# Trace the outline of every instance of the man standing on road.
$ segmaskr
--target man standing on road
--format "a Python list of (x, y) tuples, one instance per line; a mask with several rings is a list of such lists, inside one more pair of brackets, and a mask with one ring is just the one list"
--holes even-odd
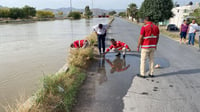
[(199, 36), (199, 52), (200, 50), (200, 23), (199, 25), (195, 27), (196, 32), (198, 32)]
[(137, 75), (140, 77), (145, 78), (145, 67), (146, 59), (149, 58), (149, 76), (152, 77), (153, 77), (154, 67), (154, 53), (157, 47), (157, 45), (159, 38), (159, 29), (156, 25), (151, 22), (149, 17), (145, 17), (144, 23), (146, 24), (141, 28), (140, 36), (138, 40), (137, 52), (138, 50), (138, 53), (141, 46), (141, 57), (140, 70), (140, 74)]
[(98, 41), (99, 54), (101, 55), (102, 52), (101, 48), (103, 48), (103, 54), (105, 51), (105, 39), (108, 25), (98, 24), (99, 25), (95, 25), (93, 28), (93, 29), (97, 35)]
[(193, 18), (191, 25), (190, 23), (189, 28), (189, 32), (188, 30), (189, 36), (188, 45), (193, 45), (194, 47), (194, 43), (196, 32), (197, 30), (194, 28), (198, 26)]

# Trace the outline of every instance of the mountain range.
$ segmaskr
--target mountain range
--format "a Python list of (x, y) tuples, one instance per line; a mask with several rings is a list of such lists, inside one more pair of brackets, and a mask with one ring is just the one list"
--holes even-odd
[[(93, 13), (94, 16), (101, 15), (105, 13), (106, 14), (110, 13), (109, 12), (114, 10), (115, 11), (118, 13), (118, 12), (122, 12), (126, 10), (124, 9), (111, 9), (107, 10), (98, 8), (93, 8), (95, 9), (91, 9)], [(68, 14), (71, 10), (71, 8), (69, 7), (67, 8), (63, 7), (61, 8), (55, 9), (49, 8), (41, 9), (43, 10), (55, 12), (53, 13), (56, 14), (59, 12), (63, 12), (64, 15)], [(84, 12), (84, 9), (82, 9), (72, 8), (72, 11), (75, 11)], [(5, 6), (1, 6), (0, 4), (0, 8), (3, 8)]]
[[(93, 8), (95, 9), (91, 9), (93, 13), (94, 16), (101, 15), (105, 13), (106, 14), (107, 14), (111, 11), (115, 10), (117, 13), (120, 12), (125, 11), (125, 9), (111, 9), (107, 10), (98, 8)], [(63, 14), (68, 14), (71, 10), (71, 8), (69, 7), (67, 8), (60, 8), (56, 9), (46, 8), (41, 10), (44, 10), (51, 11), (55, 13), (55, 14), (59, 12), (63, 12)], [(75, 11), (84, 12), (84, 9), (82, 9), (72, 8), (72, 11)]]

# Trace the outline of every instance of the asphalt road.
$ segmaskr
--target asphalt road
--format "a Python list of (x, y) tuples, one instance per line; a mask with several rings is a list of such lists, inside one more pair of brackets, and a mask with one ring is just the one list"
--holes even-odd
[[(106, 59), (113, 63), (112, 67), (106, 60), (104, 64), (104, 58), (99, 59), (99, 62), (94, 64), (95, 66), (92, 67), (92, 71), (80, 92), (78, 104), (75, 107), (74, 112), (132, 112), (200, 112), (200, 60), (199, 62), (200, 53), (196, 47), (188, 46), (183, 44), (181, 45), (177, 42), (165, 36), (161, 35), (159, 43), (158, 48), (155, 54), (155, 64), (160, 64), (161, 68), (155, 70), (155, 76), (157, 77), (143, 79), (136, 76), (139, 71), (140, 54), (136, 52), (129, 52), (125, 59), (126, 65), (124, 66), (130, 65), (130, 67), (125, 70), (112, 73), (113, 66), (118, 66), (123, 67), (119, 64), (124, 61), (120, 59), (115, 63), (116, 58), (113, 53), (106, 54)], [(133, 24), (124, 20), (119, 18), (115, 18), (114, 22), (113, 22), (108, 34), (107, 37), (122, 41), (128, 44), (133, 51), (136, 51), (137, 42), (139, 35), (141, 27)], [(107, 45), (110, 43), (108, 41)], [(148, 66), (147, 69), (148, 72)]]

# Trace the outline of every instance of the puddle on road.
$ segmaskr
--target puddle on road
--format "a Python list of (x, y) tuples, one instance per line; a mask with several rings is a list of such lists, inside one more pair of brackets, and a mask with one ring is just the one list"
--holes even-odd
[[(132, 81), (135, 75), (139, 73), (140, 63), (140, 54), (137, 52), (129, 52), (126, 56), (126, 58), (121, 57), (117, 57), (116, 58), (115, 53), (109, 53), (104, 57), (99, 58), (99, 59), (92, 67), (92, 71), (90, 72), (94, 75), (90, 75), (87, 82), (91, 82), (89, 83), (91, 84), (87, 83), (84, 87), (82, 91), (81, 89), (81, 95), (79, 98), (79, 102), (76, 107), (78, 107), (72, 111), (77, 112), (80, 110), (83, 112), (93, 111), (98, 112), (122, 112), (124, 106), (123, 102), (123, 98), (126, 94), (132, 83)], [(155, 61), (164, 67), (168, 67), (168, 64), (160, 58), (155, 60)], [(140, 93), (143, 95), (149, 95), (149, 93), (143, 92), (145, 93)], [(93, 94), (89, 96), (83, 94), (87, 94), (91, 93)], [(158, 91), (158, 88), (154, 88), (155, 91)]]

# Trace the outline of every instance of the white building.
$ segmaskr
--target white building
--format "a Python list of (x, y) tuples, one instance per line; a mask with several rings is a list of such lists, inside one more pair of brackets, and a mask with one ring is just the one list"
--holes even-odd
[(198, 3), (194, 4), (196, 5), (189, 5), (177, 7), (173, 8), (172, 11), (174, 15), (171, 19), (170, 17), (169, 24), (174, 24), (178, 27), (180, 28), (180, 27), (183, 22), (183, 20), (186, 20), (188, 18), (192, 18), (188, 15), (191, 13), (195, 10), (195, 9), (200, 7), (200, 4)]

